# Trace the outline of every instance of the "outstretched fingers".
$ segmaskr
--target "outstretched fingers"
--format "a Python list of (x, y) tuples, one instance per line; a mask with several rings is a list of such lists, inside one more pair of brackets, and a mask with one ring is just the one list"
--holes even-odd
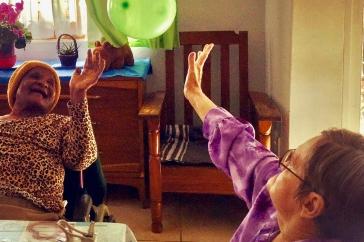
[(196, 58), (196, 54), (195, 52), (191, 52), (188, 56), (188, 63), (189, 71), (193, 72), (195, 71), (194, 68), (195, 70), (196, 60), (195, 62)]
[(75, 77), (81, 75), (81, 68), (77, 67), (76, 68), (73, 73), (72, 76), (73, 77)]
[(87, 54), (86, 60), (85, 61), (84, 68), (90, 68), (92, 65), (93, 60), (92, 59), (92, 54), (91, 49), (88, 49)]
[(92, 59), (93, 61), (93, 65), (96, 66), (94, 65), (99, 65), (100, 59), (100, 54), (101, 53), (97, 52)]
[(200, 67), (203, 66), (209, 55), (211, 51), (214, 46), (214, 44), (210, 43), (212, 44), (206, 44), (203, 49), (203, 51), (198, 53), (197, 63)]
[(97, 63), (101, 74), (104, 70), (106, 65), (106, 63), (105, 59), (103, 59), (100, 55), (100, 53), (98, 53), (96, 54), (98, 61)]
[(74, 72), (76, 75), (80, 75), (81, 73), (81, 68), (80, 67), (76, 67), (75, 71)]

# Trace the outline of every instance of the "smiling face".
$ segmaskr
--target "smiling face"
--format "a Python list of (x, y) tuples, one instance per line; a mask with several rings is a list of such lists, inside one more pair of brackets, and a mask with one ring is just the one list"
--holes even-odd
[(14, 108), (18, 108), (20, 110), (28, 111), (32, 111), (39, 114), (46, 114), (50, 110), (53, 105), (55, 101), (55, 80), (53, 74), (48, 69), (41, 67), (35, 67), (27, 72), (23, 77), (17, 90), (15, 99)]
[[(277, 218), (281, 232), (283, 233), (290, 234), (293, 229), (302, 221), (302, 201), (298, 200), (297, 195), (298, 189), (302, 182), (302, 181), (291, 172), (288, 169), (282, 168), (282, 172), (268, 180), (267, 187), (274, 206), (277, 211)], [(304, 179), (306, 167), (314, 146), (315, 146), (320, 139), (320, 135), (308, 141), (301, 145), (293, 152), (289, 156), (286, 164), (290, 170), (300, 177)]]

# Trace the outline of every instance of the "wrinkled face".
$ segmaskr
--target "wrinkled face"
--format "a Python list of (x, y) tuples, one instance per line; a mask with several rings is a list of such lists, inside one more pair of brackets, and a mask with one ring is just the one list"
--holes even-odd
[(15, 102), (14, 106), (19, 105), (26, 109), (36, 110), (43, 113), (47, 113), (53, 105), (55, 97), (55, 82), (54, 78), (52, 74), (47, 68), (37, 67), (27, 72), (23, 77), (17, 90)]
[[(288, 170), (282, 167), (282, 172), (268, 180), (267, 187), (273, 204), (277, 211), (277, 218), (281, 232), (284, 232), (290, 229), (290, 224), (294, 223), (295, 220), (300, 219), (301, 203), (296, 197), (298, 189), (302, 182), (302, 181)], [(300, 146), (288, 157), (286, 165), (301, 178), (305, 178), (305, 169), (314, 146), (320, 138), (319, 136), (309, 140)]]

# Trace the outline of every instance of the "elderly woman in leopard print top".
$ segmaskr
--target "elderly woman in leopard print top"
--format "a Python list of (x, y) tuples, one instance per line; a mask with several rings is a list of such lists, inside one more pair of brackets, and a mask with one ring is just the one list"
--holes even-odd
[(0, 116), (0, 219), (45, 220), (57, 220), (62, 216), (64, 209), (62, 198), (63, 192), (64, 166), (78, 171), (86, 168), (96, 159), (97, 151), (96, 144), (91, 124), (86, 97), (88, 89), (96, 84), (105, 66), (105, 62), (99, 55), (93, 56), (89, 49), (83, 70), (77, 67), (69, 83), (70, 91), (70, 100), (68, 104), (69, 116), (58, 115), (50, 113), (57, 103), (60, 95), (61, 86), (59, 77), (53, 68), (45, 63), (37, 61), (28, 61), (18, 67), (10, 78), (8, 86), (8, 100), (11, 111), (8, 115)]

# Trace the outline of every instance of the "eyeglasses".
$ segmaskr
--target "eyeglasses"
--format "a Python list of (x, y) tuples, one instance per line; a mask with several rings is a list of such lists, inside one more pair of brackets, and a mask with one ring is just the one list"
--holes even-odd
[(307, 182), (296, 173), (291, 169), (289, 167), (291, 160), (293, 152), (294, 154), (295, 149), (289, 149), (279, 160), (279, 167), (282, 167), (290, 172), (300, 180), (304, 183), (306, 183)]

